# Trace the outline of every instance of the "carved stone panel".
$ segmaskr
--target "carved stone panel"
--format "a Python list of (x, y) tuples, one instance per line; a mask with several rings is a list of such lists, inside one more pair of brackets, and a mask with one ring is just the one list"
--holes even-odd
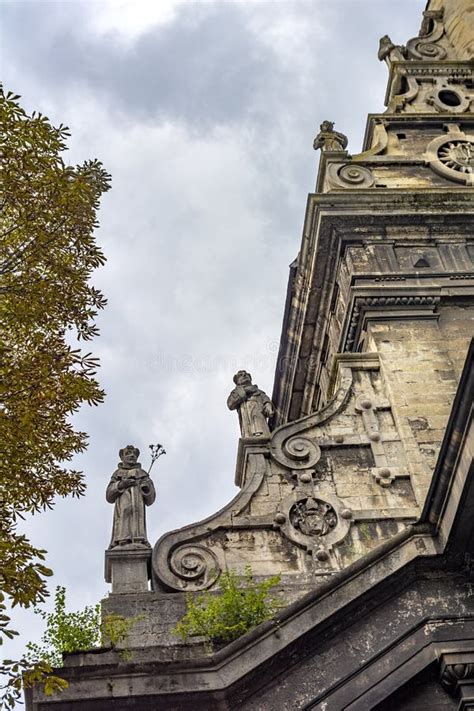
[(337, 563), (333, 553), (334, 546), (338, 544), (347, 536), (352, 520), (352, 513), (336, 495), (325, 492), (321, 493), (317, 492), (316, 487), (308, 486), (307, 490), (298, 487), (295, 492), (282, 501), (275, 516), (275, 523), (289, 540), (312, 553), (319, 562), (329, 564), (337, 569)]
[(435, 139), (428, 144), (426, 152), (424, 156), (428, 165), (437, 173), (450, 180), (463, 183), (467, 185), (474, 185), (474, 135), (470, 134), (466, 134), (453, 125), (449, 125), (449, 132)]
[(291, 508), (289, 514), (289, 518), (293, 527), (298, 530), (304, 535), (313, 536), (326, 536), (337, 524), (337, 515), (330, 503), (311, 497), (299, 499)]
[(278, 569), (285, 578), (285, 584), (304, 593), (314, 588), (315, 580), (329, 576), (374, 548), (419, 515), (411, 484), (411, 475), (400, 434), (394, 419), (376, 354), (343, 355), (338, 372), (334, 397), (323, 409), (273, 430), (269, 441), (240, 440), (237, 479), (243, 485), (237, 497), (219, 512), (206, 520), (167, 534), (155, 545), (153, 556), (153, 579), (155, 589), (194, 591), (215, 588), (222, 570), (232, 570), (242, 573), (249, 564), (255, 576), (270, 576)]

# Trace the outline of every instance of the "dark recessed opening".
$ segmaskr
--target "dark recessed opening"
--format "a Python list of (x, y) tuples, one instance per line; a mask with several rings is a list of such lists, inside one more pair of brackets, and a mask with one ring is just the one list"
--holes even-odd
[(406, 139), (406, 134), (404, 133), (397, 133), (397, 135), (398, 139), (403, 140), (401, 139)]
[(439, 100), (446, 105), (452, 107), (456, 107), (461, 104), (461, 100), (458, 95), (458, 94), (453, 91), (449, 90), (441, 90), (438, 94)]
[(406, 78), (407, 77), (402, 77), (400, 82), (399, 89), (397, 92), (397, 95), (402, 95), (408, 92), (409, 88), (408, 82)]
[(428, 35), (432, 33), (434, 29), (434, 20), (431, 18), (429, 18), (424, 29), (425, 29), (424, 36)]
[(321, 361), (324, 365), (325, 364), (327, 360), (329, 349), (329, 339), (328, 334), (325, 334), (323, 342), (323, 345), (321, 353)]

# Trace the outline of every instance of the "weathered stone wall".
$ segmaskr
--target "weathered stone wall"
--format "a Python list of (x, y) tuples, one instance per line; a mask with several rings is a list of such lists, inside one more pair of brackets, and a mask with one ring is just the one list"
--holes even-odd
[(410, 452), (409, 457), (417, 471), (412, 480), (419, 505), (423, 505), (452, 405), (458, 382), (458, 377), (453, 365), (444, 335), (435, 319), (406, 319), (402, 321), (375, 322), (370, 324), (368, 334), (368, 348), (380, 354), (387, 383), (394, 405), (394, 412)]
[(473, 35), (474, 17), (474, 5), (472, 0), (430, 0), (428, 7), (431, 10), (444, 10), (444, 25), (447, 36), (455, 51), (456, 58), (460, 60), (472, 60), (474, 56), (474, 39)]
[[(442, 304), (439, 309), (439, 319), (438, 323), (441, 337), (444, 345), (453, 365), (454, 375), (458, 381), (465, 361), (465, 356), (471, 339), (474, 335), (474, 305), (470, 299), (464, 299), (460, 298), (452, 303), (447, 302)], [(447, 372), (438, 374), (442, 377), (450, 377), (449, 368)]]
[[(340, 355), (333, 384), (335, 396), (323, 411), (276, 429), (268, 441), (240, 440), (237, 479), (243, 483), (241, 493), (219, 513), (204, 521), (166, 535), (156, 544), (153, 555), (153, 580), (155, 590), (193, 591), (217, 589), (220, 571), (232, 570), (242, 574), (248, 564), (258, 580), (279, 573), (282, 580), (276, 591), (287, 603), (295, 600), (395, 535), (418, 518), (429, 480), (429, 471), (412, 429), (397, 413), (390, 387), (392, 374), (375, 353)], [(156, 628), (155, 642), (162, 632)]]

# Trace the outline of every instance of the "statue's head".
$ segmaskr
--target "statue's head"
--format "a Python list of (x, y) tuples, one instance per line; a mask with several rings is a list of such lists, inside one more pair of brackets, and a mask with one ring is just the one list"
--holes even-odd
[(136, 464), (140, 453), (139, 449), (132, 445), (128, 445), (119, 451), (119, 456), (122, 462), (127, 465), (131, 465)]
[(233, 380), (236, 385), (248, 385), (252, 384), (252, 378), (250, 374), (246, 371), (244, 370), (240, 370), (234, 375)]
[(331, 122), (326, 120), (325, 119), (320, 126), (320, 130), (323, 132), (332, 132), (334, 127), (334, 122)]

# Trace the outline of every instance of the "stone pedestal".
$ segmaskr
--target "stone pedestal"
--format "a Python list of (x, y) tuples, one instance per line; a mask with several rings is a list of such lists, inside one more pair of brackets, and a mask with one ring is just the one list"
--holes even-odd
[(147, 592), (149, 590), (148, 583), (150, 576), (151, 548), (143, 546), (141, 547), (118, 547), (106, 550), (105, 555), (105, 581), (112, 584), (112, 593), (118, 594)]

